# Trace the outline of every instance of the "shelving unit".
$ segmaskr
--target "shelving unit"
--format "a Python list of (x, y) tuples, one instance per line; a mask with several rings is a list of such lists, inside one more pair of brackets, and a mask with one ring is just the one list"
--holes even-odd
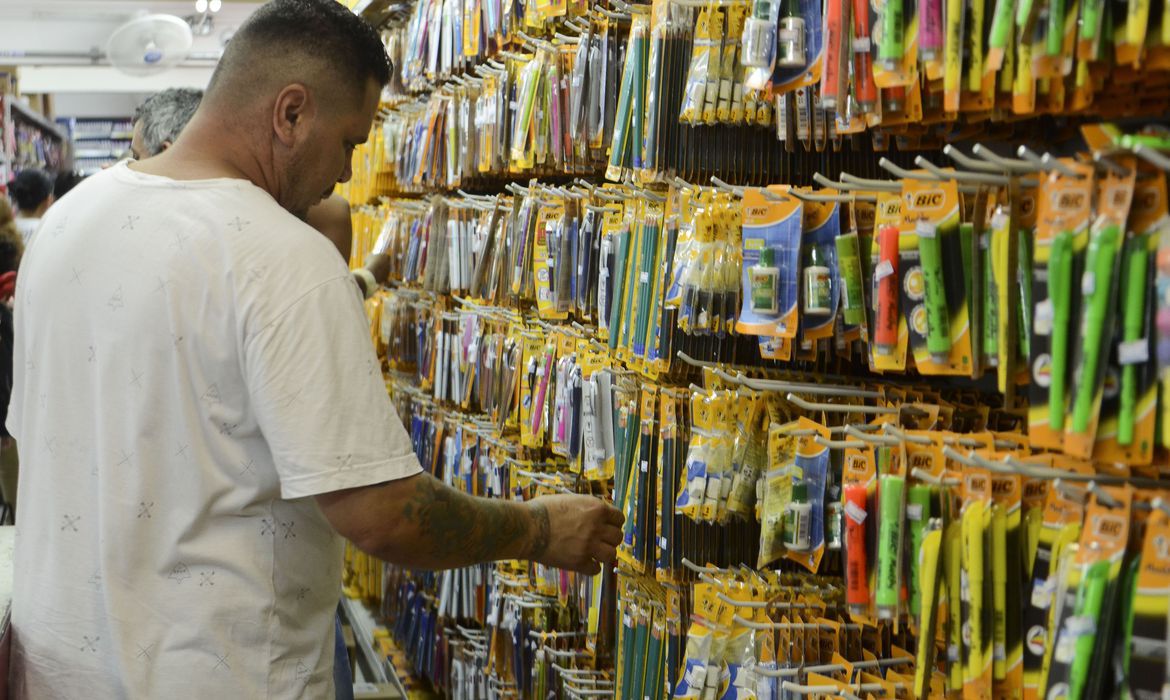
[(74, 168), (86, 176), (99, 171), (104, 167), (117, 162), (129, 150), (133, 131), (133, 120), (129, 117), (83, 118), (62, 117), (57, 120), (58, 124), (69, 136), (72, 145)]
[(52, 122), (28, 107), (12, 95), (0, 96), (0, 188), (14, 175), (24, 168), (35, 167), (55, 172), (60, 168), (66, 157), (67, 140), (63, 133)]
[(345, 619), (352, 628), (361, 658), (362, 675), (369, 674), (364, 680), (371, 683), (392, 684), (403, 697), (407, 697), (406, 691), (401, 681), (387, 660), (380, 657), (373, 646), (373, 632), (377, 623), (371, 613), (361, 602), (343, 595), (341, 600)]

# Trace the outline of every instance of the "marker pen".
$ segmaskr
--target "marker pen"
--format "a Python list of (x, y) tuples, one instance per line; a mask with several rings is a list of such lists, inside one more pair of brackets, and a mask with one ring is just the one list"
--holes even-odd
[(882, 10), (882, 33), (879, 45), (879, 59), (887, 68), (894, 69), (901, 63), (904, 51), (904, 13), (903, 0), (885, 0), (884, 6)]
[(1063, 431), (1066, 409), (1065, 391), (1068, 373), (1068, 343), (1072, 298), (1073, 233), (1062, 230), (1052, 241), (1048, 264), (1048, 292), (1052, 307), (1051, 358), (1049, 396), (1049, 426), (1056, 431)]
[(919, 578), (918, 587), (921, 591), (921, 615), (918, 633), (918, 645), (916, 657), (914, 689), (915, 697), (924, 698), (929, 696), (930, 683), (935, 667), (936, 629), (939, 621), (941, 568), (941, 552), (943, 536), (942, 519), (934, 518), (929, 521), (921, 547), (917, 554), (911, 554), (919, 558)]
[[(942, 0), (918, 0), (919, 28), (918, 40), (920, 55), (923, 62), (938, 60), (941, 56), (944, 44), (944, 35), (942, 15)], [(1000, 0), (1004, 3), (1009, 0)]]
[(864, 311), (863, 286), (859, 245), (859, 238), (856, 232), (838, 236), (835, 241), (837, 252), (839, 273), (842, 284), (842, 304), (845, 325), (860, 325), (864, 320)]
[(984, 527), (985, 505), (983, 501), (976, 500), (968, 504), (962, 517), (964, 546), (964, 577), (967, 582), (965, 588), (967, 593), (963, 637), (970, 640), (967, 644), (968, 654), (965, 665), (964, 680), (969, 683), (979, 678), (984, 667), (982, 643), (983, 637), (982, 625), (983, 605), (983, 583), (985, 575), (984, 546)]
[(901, 584), (901, 558), (905, 493), (905, 478), (899, 475), (885, 474), (879, 478), (879, 506), (877, 576), (875, 600), (879, 619), (894, 619), (897, 615)]
[[(853, 0), (853, 39), (852, 48), (854, 60), (854, 71), (853, 76), (855, 96), (863, 112), (871, 112), (877, 101), (877, 90), (873, 79), (872, 60), (872, 47), (870, 37), (870, 7), (869, 0)], [(935, 3), (939, 0), (927, 0)]]
[[(1149, 256), (1144, 237), (1134, 237), (1128, 243), (1129, 250), (1124, 293), (1124, 314), (1122, 343), (1141, 342), (1146, 308), (1146, 291), (1148, 260)], [(1117, 440), (1119, 445), (1127, 446), (1133, 444), (1137, 405), (1137, 364), (1125, 363), (1122, 368)]]
[(909, 600), (909, 613), (913, 616), (920, 615), (921, 593), (919, 576), (921, 564), (919, 554), (921, 552), (927, 526), (931, 518), (931, 506), (932, 490), (930, 486), (925, 484), (914, 484), (909, 489), (907, 498), (906, 515), (909, 539), (910, 554), (908, 558), (909, 567), (908, 578)]
[(825, 0), (824, 33), (824, 53), (822, 67), (822, 79), (820, 87), (821, 102), (824, 108), (830, 110), (836, 110), (841, 86), (841, 70), (844, 57), (842, 53), (844, 24), (844, 3), (849, 0)]
[(844, 490), (845, 541), (846, 563), (846, 601), (852, 614), (864, 614), (868, 607), (870, 594), (868, 582), (868, 567), (866, 545), (867, 488), (865, 484), (848, 484)]
[(1066, 0), (1050, 0), (1049, 7), (1048, 24), (1046, 38), (1046, 52), (1048, 56), (1057, 56), (1061, 54), (1063, 45)]
[(899, 322), (898, 299), (898, 275), (899, 255), (898, 251), (899, 229), (894, 225), (887, 225), (878, 232), (879, 260), (874, 269), (876, 324), (874, 336), (877, 352), (881, 354), (892, 354), (898, 343)]
[(1068, 699), (1078, 700), (1082, 697), (1090, 668), (1094, 662), (1093, 655), (1097, 632), (1110, 573), (1110, 563), (1108, 559), (1101, 559), (1087, 566), (1078, 587), (1073, 615), (1076, 619), (1085, 621), (1085, 627), (1075, 639), (1075, 653), (1070, 665)]
[(944, 364), (948, 361), (951, 347), (949, 311), (947, 305), (941, 246), (937, 225), (928, 221), (919, 221), (916, 228), (921, 267), (924, 284), (924, 302), (927, 318), (927, 348), (936, 363)]
[(1106, 341), (1105, 332), (1106, 323), (1110, 316), (1109, 303), (1114, 264), (1121, 233), (1118, 225), (1109, 225), (1090, 238), (1086, 260), (1086, 270), (1082, 280), (1082, 293), (1086, 299), (1082, 332), (1082, 356), (1081, 377), (1072, 414), (1072, 433), (1086, 433), (1091, 418), (1098, 381), (1098, 370)]

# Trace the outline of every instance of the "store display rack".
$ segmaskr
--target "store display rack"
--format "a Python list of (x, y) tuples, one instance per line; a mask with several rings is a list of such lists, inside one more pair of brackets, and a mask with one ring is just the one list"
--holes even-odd
[(607, 498), (626, 515), (617, 565), (592, 577), (518, 561), (431, 575), (399, 569), (350, 551), (346, 576), (377, 604), (419, 679), (450, 698), (772, 698), (795, 695), (834, 698), (1092, 698), (1116, 686), (1133, 698), (1158, 692), (1170, 678), (1167, 650), (1170, 514), (1170, 343), (1170, 211), (1166, 186), (1170, 160), (1170, 14), (1117, 12), (1106, 2), (880, 3), (657, 0), (654, 4), (429, 0), (384, 31), (396, 69), (377, 125), (344, 192), (354, 205), (354, 264), (376, 251), (391, 257), (391, 286), (368, 305), (389, 388), (424, 470), (472, 495), (517, 499), (571, 491)]
[(0, 187), (4, 187), (9, 180), (23, 169), (33, 167), (54, 171), (60, 168), (67, 156), (67, 141), (59, 129), (44, 117), (28, 107), (12, 94), (0, 95)]

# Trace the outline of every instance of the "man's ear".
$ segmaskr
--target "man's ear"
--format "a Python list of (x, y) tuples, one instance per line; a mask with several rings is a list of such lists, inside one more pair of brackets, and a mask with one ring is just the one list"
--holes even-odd
[(304, 124), (305, 119), (309, 116), (313, 106), (309, 92), (305, 85), (298, 83), (287, 85), (277, 96), (273, 111), (273, 127), (275, 135), (284, 145), (289, 146), (295, 144), (297, 128)]

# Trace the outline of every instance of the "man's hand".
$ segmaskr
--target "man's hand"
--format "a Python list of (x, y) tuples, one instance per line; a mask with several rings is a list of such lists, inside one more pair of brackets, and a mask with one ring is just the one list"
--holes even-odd
[(616, 557), (616, 547), (621, 543), (624, 514), (596, 497), (580, 495), (553, 495), (540, 497), (530, 502), (533, 508), (544, 513), (537, 518), (542, 524), (541, 531), (534, 540), (530, 558), (543, 564), (593, 575), (601, 571), (601, 563), (612, 564)]
[(316, 501), (335, 530), (366, 552), (386, 561), (407, 567), (440, 570), (505, 559), (530, 559), (552, 566), (594, 574), (600, 570), (601, 562), (612, 563), (622, 535), (623, 514), (599, 499), (582, 495), (560, 495), (541, 497), (525, 502), (474, 497), (450, 487), (428, 474), (424, 473), (387, 483), (318, 495)]

